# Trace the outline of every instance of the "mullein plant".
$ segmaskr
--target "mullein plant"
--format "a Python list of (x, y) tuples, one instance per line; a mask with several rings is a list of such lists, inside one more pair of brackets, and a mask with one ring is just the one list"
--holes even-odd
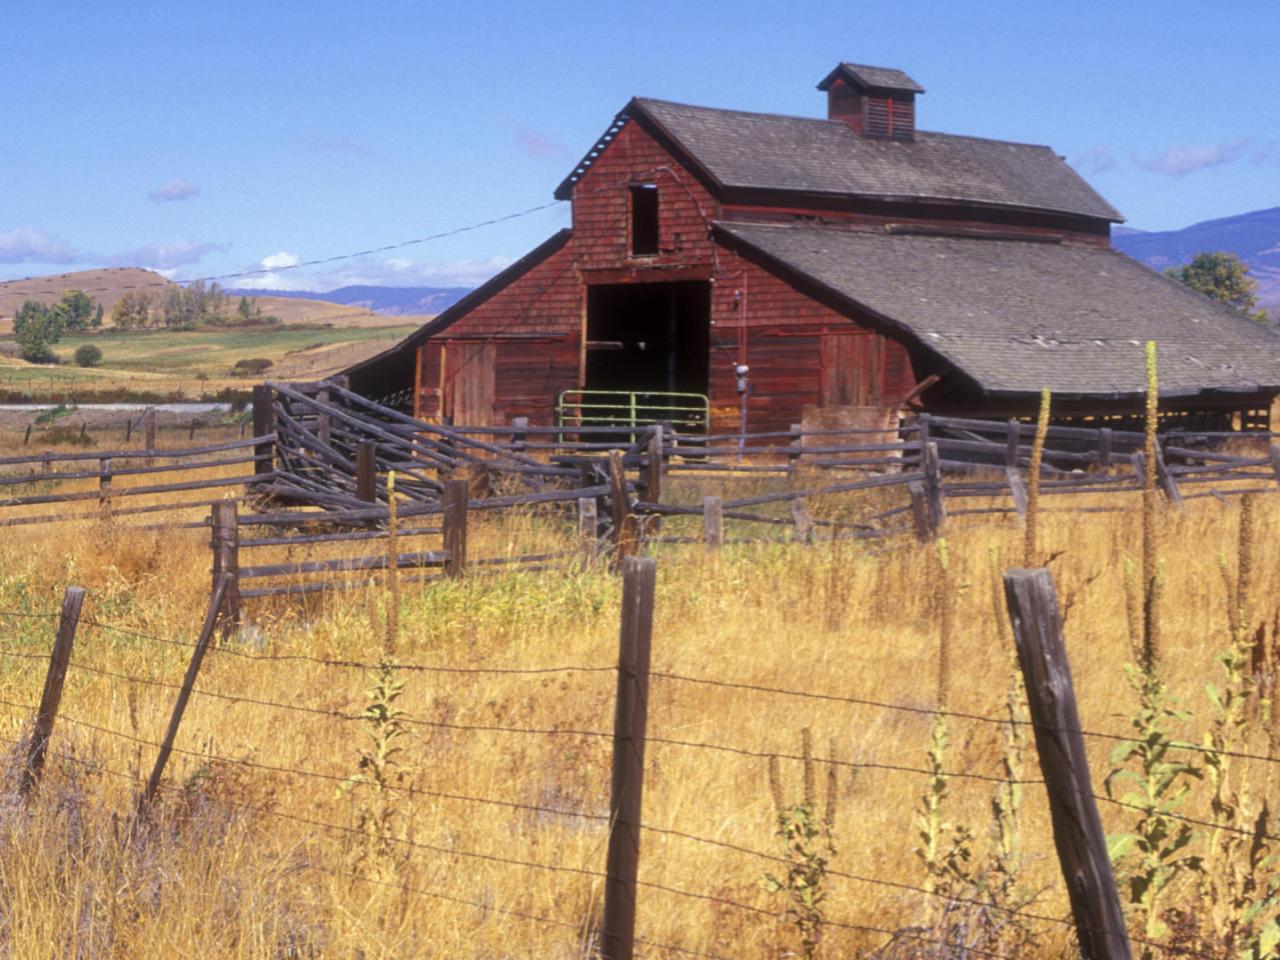
[(1225, 556), (1219, 559), (1228, 597), (1228, 645), (1217, 658), (1222, 670), (1222, 684), (1205, 683), (1205, 692), (1213, 711), (1213, 721), (1203, 740), (1204, 771), (1211, 790), (1211, 827), (1205, 844), (1204, 867), (1200, 874), (1201, 899), (1212, 925), (1213, 938), (1239, 957), (1273, 956), (1280, 941), (1280, 895), (1275, 874), (1277, 856), (1269, 836), (1269, 812), (1264, 799), (1261, 803), (1251, 794), (1249, 777), (1235, 755), (1249, 750), (1251, 738), (1251, 708), (1256, 692), (1252, 671), (1253, 645), (1251, 598), (1255, 521), (1253, 495), (1241, 498), (1236, 573), (1233, 581)]
[[(1158, 387), (1155, 344), (1149, 341), (1146, 347), (1147, 387), (1142, 516), (1142, 573), (1137, 585), (1129, 567), (1125, 582), (1139, 594), (1129, 598), (1129, 627), (1138, 663), (1125, 665), (1126, 678), (1139, 699), (1138, 711), (1129, 719), (1135, 738), (1120, 743), (1112, 753), (1105, 787), (1109, 797), (1119, 792), (1119, 803), (1138, 812), (1127, 832), (1109, 838), (1109, 852), (1119, 875), (1131, 914), (1135, 915), (1146, 941), (1156, 941), (1167, 933), (1163, 920), (1165, 895), (1184, 875), (1200, 873), (1203, 861), (1193, 851), (1195, 832), (1177, 813), (1202, 771), (1192, 762), (1180, 758), (1185, 755), (1173, 738), (1173, 731), (1188, 719), (1168, 694), (1162, 680), (1157, 628), (1160, 572), (1156, 526), (1155, 484), (1156, 476), (1156, 429), (1158, 422)], [(1156, 947), (1144, 943), (1141, 957), (1154, 959)]]
[[(809, 728), (802, 730), (803, 793), (799, 803), (787, 803), (783, 789), (778, 756), (769, 757), (768, 775), (776, 816), (775, 836), (782, 842), (787, 869), (784, 875), (766, 874), (762, 882), (768, 892), (785, 894), (788, 901), (786, 916), (794, 928), (800, 943), (801, 955), (810, 960), (816, 957), (823, 938), (824, 922), (825, 883), (829, 860), (835, 856), (834, 834), (838, 802), (837, 766), (833, 763), (827, 763), (825, 803), (819, 813), (816, 783), (816, 762), (812, 754), (812, 737)], [(834, 758), (835, 747), (831, 743), (830, 752)]]
[(1041, 394), (1039, 413), (1029, 466), (1029, 479), (1028, 500), (1024, 538), (1024, 566), (1033, 567), (1038, 564), (1040, 556), (1037, 539), (1038, 535), (1038, 521), (1041, 481), (1041, 468), (1049, 423), (1051, 400), (1051, 392), (1046, 388)]

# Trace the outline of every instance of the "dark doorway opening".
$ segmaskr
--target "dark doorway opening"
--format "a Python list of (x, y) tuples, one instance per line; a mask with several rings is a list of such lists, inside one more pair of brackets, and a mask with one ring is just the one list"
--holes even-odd
[(704, 281), (599, 285), (589, 286), (585, 390), (706, 394), (708, 388), (710, 331), (710, 284)]

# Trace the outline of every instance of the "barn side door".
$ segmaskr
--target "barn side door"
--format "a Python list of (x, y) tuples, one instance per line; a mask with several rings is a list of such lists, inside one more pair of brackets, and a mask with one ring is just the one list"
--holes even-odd
[(880, 376), (882, 364), (882, 345), (879, 337), (865, 332), (840, 332), (822, 334), (821, 379), (821, 402), (823, 406), (854, 406), (875, 405), (880, 402)]
[(463, 342), (455, 341), (448, 344), (445, 353), (445, 414), (451, 417), (455, 425), (490, 425), (494, 421), (496, 344), (489, 342)]

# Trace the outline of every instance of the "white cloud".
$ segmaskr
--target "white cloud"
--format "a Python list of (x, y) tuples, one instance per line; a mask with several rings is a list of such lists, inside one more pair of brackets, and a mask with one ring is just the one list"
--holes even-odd
[(151, 201), (159, 203), (181, 201), (197, 196), (200, 192), (200, 187), (182, 178), (176, 178), (161, 186), (148, 192), (148, 196)]
[(4, 233), (0, 233), (0, 263), (37, 263), (66, 264), (80, 262), (85, 258), (72, 247), (42, 231), (31, 228), (16, 228)]
[(297, 255), (283, 251), (269, 255), (261, 260), (258, 268), (272, 270), (296, 267), (301, 261)]
[(1179, 178), (1196, 171), (1233, 162), (1245, 154), (1250, 145), (1248, 140), (1241, 139), (1222, 143), (1172, 145), (1162, 155), (1141, 164), (1145, 169), (1163, 175)]

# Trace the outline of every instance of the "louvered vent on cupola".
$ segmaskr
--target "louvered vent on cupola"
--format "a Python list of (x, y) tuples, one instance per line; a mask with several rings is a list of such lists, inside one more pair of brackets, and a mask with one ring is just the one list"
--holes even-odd
[(860, 134), (869, 138), (912, 141), (915, 134), (915, 96), (925, 90), (901, 70), (846, 63), (841, 63), (818, 84), (818, 89), (828, 94), (828, 118), (843, 121)]

